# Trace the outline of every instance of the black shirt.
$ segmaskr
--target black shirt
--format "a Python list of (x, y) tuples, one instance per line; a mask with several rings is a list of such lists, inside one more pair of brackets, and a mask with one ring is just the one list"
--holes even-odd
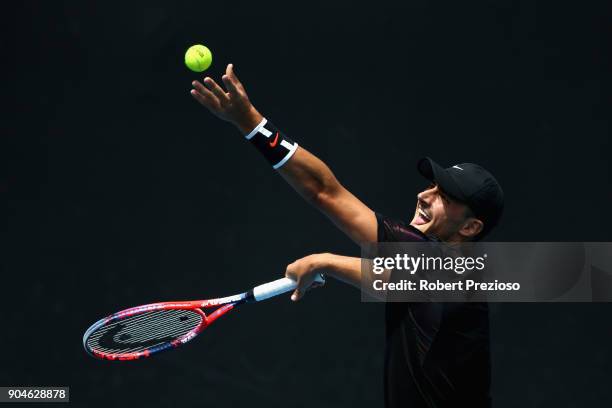
[[(486, 303), (390, 303), (386, 303), (385, 393), (386, 407), (392, 408), (401, 407), (411, 408), (456, 407), (483, 408), (490, 407), (490, 363), (488, 307)], [(417, 229), (405, 223), (376, 214), (378, 223), (378, 242), (415, 242), (433, 240)]]

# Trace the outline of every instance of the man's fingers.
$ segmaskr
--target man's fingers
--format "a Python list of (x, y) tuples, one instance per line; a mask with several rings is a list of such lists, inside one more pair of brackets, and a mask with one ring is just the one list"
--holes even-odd
[(226, 75), (230, 78), (237, 88), (243, 91), (245, 91), (244, 87), (236, 75), (234, 71), (234, 67), (233, 64), (228, 64), (227, 68), (226, 69)]
[(212, 78), (208, 77), (204, 79), (204, 83), (207, 89), (209, 89), (219, 100), (221, 104), (228, 103), (229, 101), (228, 97), (224, 90), (223, 90)]
[(311, 290), (309, 289), (313, 289), (323, 286), (325, 284), (324, 282), (320, 283), (321, 282), (314, 281), (310, 287), (307, 289)]
[(214, 95), (200, 84), (198, 86), (194, 85), (194, 89), (192, 89), (190, 93), (197, 101), (208, 109), (212, 113), (218, 115), (221, 113), (221, 107), (219, 102), (215, 95)]
[(240, 92), (233, 80), (227, 75), (222, 75), (222, 80), (228, 90), (232, 96), (237, 96), (241, 93)]
[(192, 89), (190, 93), (198, 102), (207, 108), (207, 109), (213, 113), (217, 113), (217, 110), (215, 106), (215, 102), (213, 101), (208, 97), (204, 95), (199, 93), (196, 89)]
[(293, 268), (293, 264), (294, 263), (290, 264), (286, 267), (286, 271), (285, 276), (296, 281), (297, 281), (297, 276)]
[(297, 301), (302, 298), (305, 291), (303, 287), (303, 280), (299, 277), (294, 268), (294, 263), (287, 265), (285, 276), (297, 282), (297, 286), (291, 296), (291, 301)]
[(201, 83), (198, 81), (194, 81), (193, 80), (192, 85), (197, 92), (202, 95), (208, 99), (212, 101), (216, 101), (218, 103), (219, 101), (216, 95), (215, 95), (206, 87)]
[(307, 276), (302, 275), (297, 281), (297, 286), (292, 296), (292, 300), (296, 301), (301, 299), (304, 295), (310, 288), (312, 284), (312, 283), (311, 279), (307, 278), (305, 277)]
[(295, 302), (300, 300), (303, 296), (304, 295), (304, 291), (303, 291), (298, 288), (297, 290), (296, 288), (291, 296), (291, 300)]

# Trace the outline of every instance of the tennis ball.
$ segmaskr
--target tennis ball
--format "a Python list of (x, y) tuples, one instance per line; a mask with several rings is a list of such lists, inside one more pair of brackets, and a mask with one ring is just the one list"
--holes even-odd
[(187, 67), (191, 70), (195, 72), (202, 72), (209, 68), (212, 62), (212, 53), (206, 46), (199, 44), (191, 46), (186, 52), (185, 55), (185, 63)]

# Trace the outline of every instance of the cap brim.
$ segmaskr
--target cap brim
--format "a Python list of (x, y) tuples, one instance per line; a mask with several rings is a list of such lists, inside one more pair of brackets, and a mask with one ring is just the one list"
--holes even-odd
[(436, 183), (444, 193), (448, 194), (451, 197), (460, 201), (465, 201), (466, 197), (451, 176), (448, 171), (428, 157), (426, 157), (419, 160), (417, 164), (417, 168), (420, 174), (424, 176), (427, 179)]

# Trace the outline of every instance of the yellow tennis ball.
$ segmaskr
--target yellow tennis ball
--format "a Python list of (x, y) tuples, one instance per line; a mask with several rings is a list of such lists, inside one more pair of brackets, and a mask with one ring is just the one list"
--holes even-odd
[(185, 55), (185, 63), (187, 67), (191, 70), (195, 72), (202, 72), (209, 68), (212, 62), (212, 53), (206, 46), (199, 44), (191, 46), (186, 52)]

